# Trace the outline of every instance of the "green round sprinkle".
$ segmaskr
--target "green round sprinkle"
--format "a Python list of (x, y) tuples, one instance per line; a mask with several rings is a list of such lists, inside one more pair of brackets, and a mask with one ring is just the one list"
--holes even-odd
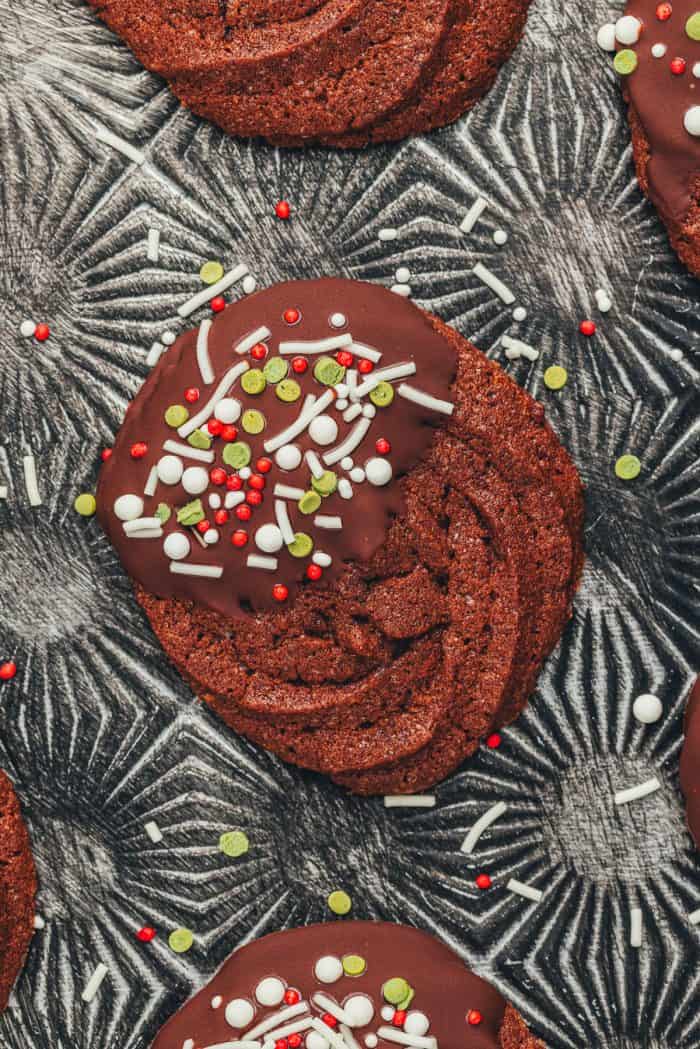
[(168, 939), (169, 945), (172, 950), (177, 953), (185, 953), (192, 947), (194, 940), (193, 932), (186, 928), (178, 928), (171, 932)]
[(342, 381), (344, 377), (346, 369), (335, 360), (331, 358), (323, 356), (316, 363), (314, 367), (313, 374), (316, 380), (324, 385), (333, 386)]
[(378, 407), (386, 407), (394, 400), (394, 389), (390, 384), (384, 381), (380, 381), (376, 387), (370, 391), (369, 396), (373, 404)]
[(689, 38), (695, 41), (700, 41), (700, 11), (691, 15), (686, 22), (685, 29)]
[(291, 403), (299, 399), (301, 395), (301, 389), (298, 383), (292, 379), (283, 379), (276, 387), (275, 392), (278, 398), (285, 403)]
[(89, 517), (94, 515), (97, 506), (95, 496), (90, 493), (82, 493), (74, 500), (74, 508), (80, 516)]
[(406, 1010), (411, 1003), (415, 995), (415, 992), (413, 988), (409, 988), (409, 992), (406, 996), (397, 1006), (397, 1010)]
[(411, 989), (409, 983), (403, 978), (395, 977), (390, 979), (383, 985), (382, 990), (383, 995), (386, 1001), (393, 1005), (397, 1005), (406, 998)]
[(342, 962), (343, 968), (345, 973), (350, 976), (360, 976), (366, 969), (366, 962), (364, 958), (358, 955), (351, 954), (343, 957)]
[(227, 856), (235, 858), (243, 855), (249, 851), (249, 842), (245, 833), (241, 831), (230, 831), (222, 834), (219, 839), (219, 848), (221, 852)]
[(259, 411), (251, 409), (244, 412), (241, 419), (241, 425), (244, 431), (250, 434), (260, 434), (264, 428), (266, 423), (264, 415)]
[(170, 519), (172, 511), (168, 504), (161, 502), (158, 505), (155, 511), (154, 516), (158, 518), (163, 523), (167, 522)]
[(297, 532), (293, 542), (287, 546), (288, 552), (293, 556), (299, 558), (304, 558), (310, 555), (313, 549), (313, 541), (310, 536), (304, 533)]
[(267, 384), (265, 376), (261, 369), (250, 369), (244, 373), (241, 379), (241, 385), (245, 392), (251, 395), (257, 395), (263, 392)]
[(348, 914), (352, 907), (352, 901), (349, 895), (344, 890), (334, 890), (328, 897), (328, 906), (332, 913), (340, 916)]
[(222, 278), (224, 274), (224, 268), (220, 262), (212, 261), (206, 261), (201, 267), (199, 273), (202, 282), (209, 285), (214, 284)]
[(164, 416), (167, 425), (173, 428), (177, 428), (185, 423), (189, 417), (189, 411), (182, 405), (170, 405), (166, 410)]
[(188, 527), (195, 525), (204, 519), (204, 510), (202, 504), (201, 499), (197, 498), (177, 510), (176, 518), (179, 524)]
[(334, 493), (337, 487), (338, 481), (337, 475), (333, 471), (327, 470), (319, 477), (312, 477), (311, 483), (312, 489), (324, 498)]
[(623, 75), (629, 75), (636, 69), (638, 62), (636, 53), (630, 49), (623, 49), (617, 53), (614, 59), (614, 67), (618, 74)]
[(567, 372), (565, 368), (557, 365), (554, 365), (547, 368), (544, 373), (543, 378), (545, 385), (552, 390), (558, 390), (565, 386), (568, 378)]
[(617, 459), (615, 466), (615, 473), (617, 477), (623, 480), (633, 480), (638, 476), (641, 470), (641, 462), (635, 455), (627, 454)]
[(241, 441), (225, 444), (222, 454), (222, 457), (225, 464), (235, 469), (239, 469), (248, 465), (251, 459), (251, 450), (247, 443)]
[(266, 362), (263, 369), (263, 373), (267, 381), (272, 384), (276, 384), (287, 375), (289, 368), (288, 362), (280, 357), (273, 357)]
[(314, 491), (311, 490), (304, 493), (297, 505), (301, 513), (306, 514), (312, 514), (318, 509), (321, 504), (321, 496)]
[(211, 446), (211, 437), (206, 433), (200, 429), (195, 429), (187, 438), (187, 442), (193, 447), (199, 449), (208, 450)]

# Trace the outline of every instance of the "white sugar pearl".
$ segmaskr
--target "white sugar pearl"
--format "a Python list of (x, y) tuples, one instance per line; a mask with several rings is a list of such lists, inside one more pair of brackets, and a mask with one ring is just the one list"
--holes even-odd
[(176, 334), (168, 329), (160, 335), (160, 340), (164, 345), (168, 346), (173, 345), (176, 340)]
[(163, 549), (166, 556), (172, 560), (180, 560), (186, 557), (190, 551), (190, 540), (183, 532), (173, 532), (166, 537), (163, 544)]
[(366, 1035), (364, 1041), (368, 1049), (375, 1049), (378, 1044), (378, 1039), (375, 1034), (369, 1033), (371, 1034)]
[(157, 467), (157, 474), (160, 481), (165, 484), (174, 485), (179, 483), (183, 475), (183, 464), (181, 459), (174, 455), (165, 455), (158, 460)]
[(700, 136), (700, 105), (696, 105), (689, 108), (685, 113), (683, 122), (686, 130), (690, 134), (694, 136)]
[(36, 328), (36, 324), (32, 321), (27, 319), (21, 322), (20, 327), (20, 332), (21, 336), (26, 338), (34, 335)]
[(208, 498), (209, 506), (213, 509), (219, 509), (221, 505), (221, 496), (217, 493), (211, 493)]
[(209, 482), (208, 472), (202, 467), (188, 467), (184, 472), (181, 479), (183, 487), (188, 494), (197, 495), (205, 491)]
[(663, 58), (667, 51), (667, 46), (661, 43), (657, 43), (652, 46), (651, 51), (652, 56), (657, 59)]
[(513, 318), (516, 322), (521, 322), (525, 320), (527, 316), (527, 312), (524, 307), (519, 306), (514, 309), (512, 314)]
[(700, 62), (696, 62), (692, 68), (692, 73), (695, 78), (700, 78)]
[(317, 980), (323, 983), (329, 984), (335, 982), (341, 978), (344, 972), (341, 960), (335, 956), (322, 956), (316, 963), (314, 971)]
[(255, 534), (255, 543), (260, 550), (266, 553), (274, 553), (280, 550), (283, 545), (283, 538), (282, 533), (278, 526), (272, 523), (268, 523), (258, 528)]
[(230, 1001), (227, 1005), (225, 1012), (225, 1018), (228, 1024), (233, 1027), (239, 1029), (243, 1028), (249, 1025), (254, 1016), (254, 1007), (247, 999), (238, 998)]
[(610, 52), (615, 51), (615, 25), (612, 23), (606, 23), (599, 28), (597, 35), (597, 44), (604, 50)]
[(410, 1011), (407, 1016), (404, 1025), (404, 1032), (407, 1034), (422, 1036), (426, 1034), (429, 1028), (429, 1020), (426, 1015), (419, 1011)]
[(329, 567), (332, 562), (331, 556), (322, 551), (316, 551), (312, 557), (312, 561), (316, 564), (322, 567)]
[(242, 289), (245, 294), (250, 294), (254, 292), (257, 286), (255, 278), (251, 274), (245, 276), (242, 283)]
[(377, 413), (377, 409), (375, 408), (373, 404), (365, 404), (362, 410), (362, 414), (364, 415), (365, 419), (373, 419)]
[(338, 398), (334, 403), (334, 407), (337, 411), (341, 412), (345, 410), (349, 405), (348, 399), (343, 398)]
[(372, 1021), (374, 1014), (374, 1007), (372, 1001), (367, 995), (361, 994), (356, 994), (347, 998), (343, 1003), (343, 1009), (347, 1016), (351, 1027), (361, 1027), (366, 1026)]
[(679, 349), (674, 349), (670, 351), (670, 356), (673, 361), (677, 363), (683, 360), (683, 351)]
[(398, 283), (407, 283), (410, 279), (411, 273), (408, 267), (403, 266), (398, 268), (395, 274), (395, 278)]
[(365, 471), (360, 467), (354, 467), (350, 472), (350, 478), (353, 482), (358, 483), (364, 482), (365, 478)]
[(501, 246), (505, 245), (508, 239), (508, 235), (505, 230), (497, 229), (493, 235), (493, 239), (496, 245)]
[(394, 1008), (385, 1004), (381, 1009), (381, 1017), (386, 1021), (392, 1021), (394, 1013)]
[(341, 328), (346, 325), (347, 322), (344, 314), (340, 312), (334, 312), (329, 319), (330, 325), (335, 328)]
[(354, 464), (352, 457), (346, 456), (341, 459), (340, 464), (342, 469), (349, 471), (353, 468)]
[(306, 1037), (305, 1044), (308, 1049), (329, 1049), (329, 1043), (318, 1031), (311, 1031)]
[(628, 45), (636, 43), (639, 39), (642, 27), (642, 23), (635, 17), (631, 15), (625, 15), (616, 21), (615, 30), (616, 40), (623, 44)]
[(241, 467), (238, 472), (241, 479), (246, 480), (250, 478), (252, 472), (249, 466)]
[(211, 1001), (211, 1005), (212, 1009), (216, 1009), (220, 1008), (223, 1000), (220, 995), (215, 995)]
[(659, 720), (663, 712), (663, 708), (660, 700), (654, 694), (641, 694), (634, 700), (633, 707), (633, 713), (635, 718), (640, 722), (644, 724), (652, 724)]
[(143, 511), (144, 503), (142, 498), (135, 494), (126, 494), (116, 498), (113, 508), (115, 514), (120, 520), (125, 521), (133, 520), (141, 516)]
[(369, 460), (365, 465), (365, 469), (366, 477), (370, 484), (377, 486), (383, 486), (389, 483), (392, 477), (393, 473), (390, 462), (385, 458), (376, 457)]
[(322, 414), (313, 419), (310, 424), (308, 430), (311, 439), (316, 443), (323, 446), (331, 444), (336, 440), (338, 432), (338, 426), (336, 421), (329, 415)]
[(210, 528), (204, 533), (203, 538), (207, 545), (212, 545), (219, 541), (219, 531), (214, 528)]
[(281, 980), (275, 977), (266, 977), (259, 982), (255, 990), (255, 997), (261, 1005), (270, 1007), (278, 1005), (283, 999), (285, 991), (285, 986)]
[(241, 405), (235, 398), (223, 398), (216, 406), (214, 410), (214, 415), (216, 419), (226, 425), (234, 424), (240, 416), (241, 412)]
[(282, 446), (275, 454), (275, 463), (282, 469), (291, 471), (295, 469), (301, 464), (302, 458), (302, 453), (298, 446), (292, 444), (288, 444)]

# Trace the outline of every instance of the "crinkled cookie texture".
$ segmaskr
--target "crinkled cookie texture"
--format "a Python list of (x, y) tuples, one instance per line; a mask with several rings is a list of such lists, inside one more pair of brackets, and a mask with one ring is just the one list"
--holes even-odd
[(688, 826), (696, 843), (700, 849), (700, 678), (697, 679), (688, 699), (685, 718), (685, 737), (680, 762), (680, 778), (681, 788), (686, 799), (686, 810)]
[(225, 1046), (237, 1041), (272, 1049), (282, 1030), (305, 1046), (364, 1046), (366, 1037), (381, 1049), (394, 1049), (398, 1035), (421, 1046), (427, 1037), (443, 1047), (462, 1046), (466, 1049), (544, 1049), (543, 1043), (530, 1033), (523, 1018), (491, 986), (466, 968), (463, 961), (437, 939), (417, 929), (383, 922), (348, 921), (316, 925), (270, 934), (236, 951), (207, 986), (186, 1003), (162, 1028), (152, 1049), (181, 1049), (185, 1046)]
[(165, 77), (183, 104), (236, 136), (262, 136), (275, 145), (300, 145), (311, 141), (347, 148), (396, 139), (450, 123), (475, 103), (490, 87), (502, 63), (510, 56), (522, 33), (530, 0), (262, 0), (243, 3), (233, 0), (88, 0), (100, 16), (124, 40), (147, 68)]
[(0, 1013), (5, 1009), (18, 974), (23, 966), (33, 933), (34, 905), (36, 890), (36, 878), (28, 834), (22, 819), (19, 803), (10, 780), (0, 769)]
[[(544, 418), (543, 408), (453, 329), (378, 285), (326, 279), (278, 285), (233, 305), (216, 317), (206, 337), (213, 379), (204, 390), (197, 352), (202, 330), (182, 336), (161, 360), (130, 407), (99, 481), (99, 518), (136, 585), (136, 593), (168, 655), (193, 688), (233, 728), (292, 763), (320, 771), (356, 793), (413, 792), (440, 781), (478, 747), (481, 738), (518, 716), (534, 687), (541, 665), (567, 623), (582, 564), (583, 499), (579, 474)], [(249, 368), (232, 383), (225, 381), (227, 418), (237, 416), (235, 441), (254, 470), (226, 466), (231, 443), (220, 434), (207, 438), (209, 463), (195, 461), (202, 484), (199, 512), (192, 516), (192, 495), (183, 491), (191, 419), (175, 436), (183, 449), (168, 483), (148, 484), (174, 434), (163, 417), (175, 400), (199, 383), (201, 397), (192, 407), (205, 431), (211, 412), (199, 408), (238, 360)], [(195, 517), (212, 517), (231, 492), (229, 517), (221, 516), (212, 545), (199, 545)], [(289, 361), (296, 401), (280, 401), (281, 361)], [(322, 426), (294, 431), (294, 422), (323, 401)], [(265, 422), (260, 434), (244, 431), (251, 407)], [(188, 550), (179, 561), (165, 556), (175, 536)], [(217, 578), (188, 574), (193, 564), (221, 570)], [(292, 547), (279, 529), (280, 508), (291, 524)], [(132, 520), (120, 518), (125, 494), (134, 501)], [(235, 350), (258, 338), (262, 328), (265, 341), (240, 356)], [(163, 524), (152, 516), (159, 505), (171, 511)], [(249, 378), (261, 370), (277, 382)], [(247, 504), (252, 485), (263, 497)], [(291, 423), (294, 436), (278, 443)]]

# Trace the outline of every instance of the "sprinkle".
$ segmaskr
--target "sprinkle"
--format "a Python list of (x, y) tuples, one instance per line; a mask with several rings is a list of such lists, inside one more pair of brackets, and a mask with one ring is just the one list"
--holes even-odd
[(481, 890), (489, 890), (492, 886), (492, 880), (488, 873), (480, 873), (475, 879), (475, 883), (477, 887)]
[(481, 263), (477, 263), (473, 268), (472, 272), (479, 279), (497, 295), (506, 305), (510, 305), (515, 301), (515, 297), (507, 286)]
[(194, 942), (194, 936), (190, 929), (180, 927), (171, 932), (168, 938), (168, 942), (171, 949), (176, 953), (184, 953), (190, 950)]
[(423, 1037), (415, 1035), (409, 1035), (395, 1028), (382, 1026), (377, 1031), (378, 1036), (388, 1041), (407, 1046), (415, 1047), (415, 1049), (437, 1049), (438, 1045), (437, 1040), (432, 1037)]
[(568, 373), (564, 367), (556, 365), (552, 365), (545, 370), (543, 377), (543, 381), (548, 388), (554, 391), (561, 389), (565, 386), (568, 378)]
[(241, 491), (228, 490), (224, 498), (224, 507), (229, 510), (234, 508), (245, 501), (245, 493)]
[(74, 504), (74, 508), (80, 516), (89, 517), (93, 516), (97, 507), (96, 501), (94, 495), (90, 493), (82, 493), (76, 497)]
[(402, 283), (392, 285), (390, 290), (394, 293), (402, 297), (410, 297), (412, 290), (410, 284)]
[(6, 485), (0, 485), (0, 499), (6, 499), (8, 494), (8, 489)]
[(410, 279), (411, 273), (408, 267), (402, 266), (397, 269), (395, 273), (395, 278), (398, 283), (407, 283)]
[[(328, 906), (332, 913), (342, 916), (348, 914), (352, 908), (352, 901), (350, 896), (343, 890), (335, 890), (329, 894), (327, 901)], [(329, 1006), (328, 1010), (332, 1015), (336, 1015)], [(339, 1019), (344, 1019), (344, 1014), (336, 1017)]]
[(297, 354), (314, 355), (328, 352), (352, 345), (352, 337), (349, 332), (339, 335), (317, 340), (302, 340), (279, 342), (279, 353), (283, 355), (293, 355)]
[(332, 562), (331, 556), (324, 552), (319, 550), (314, 553), (312, 557), (312, 562), (323, 568), (329, 567)]
[(248, 568), (257, 568), (270, 571), (276, 570), (278, 565), (278, 559), (274, 557), (270, 557), (254, 554), (249, 554), (246, 563)]
[(658, 778), (654, 777), (638, 785), (616, 793), (614, 796), (614, 804), (621, 805), (637, 800), (641, 799), (659, 789), (661, 785)]
[(304, 494), (304, 489), (279, 483), (276, 483), (272, 494), (281, 498), (282, 499), (288, 499), (296, 501), (300, 499)]
[(146, 364), (150, 367), (155, 366), (165, 350), (164, 345), (157, 341), (152, 344), (146, 358)]
[(689, 922), (694, 925), (700, 924), (700, 908), (688, 914), (688, 918)]
[(34, 336), (36, 328), (36, 324), (31, 320), (27, 319), (21, 322), (19, 330), (22, 337), (28, 338)]
[(45, 922), (42, 916), (36, 913), (33, 920), (33, 926), (35, 930), (40, 930), (45, 928)]
[(461, 846), (461, 851), (467, 854), (472, 853), (479, 839), (485, 830), (505, 813), (507, 809), (507, 805), (503, 802), (498, 802), (490, 808), (475, 822)]
[(382, 382), (388, 382), (392, 380), (406, 377), (415, 374), (417, 370), (415, 362), (410, 362), (404, 363), (379, 369), (349, 394), (352, 401), (358, 400), (370, 392)]
[(215, 565), (195, 564), (171, 561), (170, 564), (170, 572), (174, 574), (178, 574), (212, 578), (220, 578), (223, 573), (223, 566)]
[(509, 359), (516, 359), (523, 355), (529, 360), (534, 361), (539, 358), (539, 352), (528, 344), (520, 340), (511, 337), (503, 334), (501, 342), (506, 351), (506, 357)]
[(180, 306), (177, 311), (179, 316), (185, 318), (197, 309), (222, 293), (248, 273), (248, 267), (244, 264), (240, 264), (224, 275), (217, 283), (204, 289), (193, 296)]
[[(360, 358), (372, 361), (374, 363), (378, 363), (382, 357), (382, 353), (364, 343), (357, 342), (353, 342), (351, 349), (354, 354)], [(357, 373), (353, 370), (353, 385)], [(349, 378), (350, 372), (345, 376), (350, 386)]]
[(96, 967), (90, 978), (84, 988), (81, 996), (83, 1001), (88, 1003), (92, 1001), (96, 995), (100, 987), (108, 972), (108, 968), (104, 963), (100, 962)]
[(331, 327), (338, 328), (344, 327), (347, 323), (346, 317), (343, 313), (339, 312), (334, 312), (329, 318), (329, 323)]
[(172, 346), (175, 342), (177, 338), (176, 334), (170, 330), (165, 330), (161, 335), (161, 342), (166, 346)]
[(598, 289), (593, 293), (599, 310), (604, 313), (609, 312), (612, 307), (612, 302), (606, 291), (603, 289)]
[(5, 681), (11, 680), (16, 676), (17, 668), (15, 661), (10, 660), (0, 664), (0, 680)]
[(156, 228), (151, 228), (148, 230), (147, 241), (147, 260), (156, 264), (159, 260), (160, 234), (160, 230)]
[(160, 843), (163, 839), (162, 833), (158, 825), (155, 821), (148, 821), (144, 826), (144, 830), (151, 841), (156, 844)]
[(151, 497), (155, 493), (158, 481), (158, 473), (157, 466), (154, 464), (149, 472), (146, 483), (144, 487), (144, 494)]
[(246, 854), (249, 850), (249, 841), (247, 835), (241, 831), (237, 830), (225, 832), (219, 837), (219, 848), (222, 853), (229, 857), (236, 858)]
[(161, 523), (160, 519), (156, 517), (141, 517), (139, 518), (130, 520), (123, 523), (123, 530), (128, 535), (147, 530), (155, 529), (160, 527)]
[(215, 377), (209, 354), (208, 345), (209, 332), (213, 323), (211, 318), (203, 320), (197, 335), (196, 348), (196, 356), (197, 362), (202, 379), (205, 385), (211, 384)]
[(310, 1015), (306, 1015), (299, 1020), (279, 1028), (276, 1028), (269, 1032), (268, 1036), (263, 1044), (263, 1049), (273, 1049), (278, 1040), (287, 1038), (288, 1036), (302, 1032), (312, 1027), (312, 1021)]
[(384, 797), (384, 808), (402, 808), (406, 807), (427, 808), (435, 807), (436, 799), (435, 795), (390, 795)]
[(326, 465), (332, 465), (351, 453), (360, 445), (371, 425), (371, 420), (363, 417), (359, 419), (344, 441), (339, 444), (323, 455), (323, 460)]
[(347, 1049), (342, 1037), (320, 1019), (313, 1017), (311, 1020), (311, 1027), (319, 1033), (337, 1049)]
[(511, 878), (506, 885), (506, 889), (533, 902), (538, 902), (542, 899), (543, 892), (534, 887), (521, 882), (515, 879)]
[(289, 203), (285, 200), (280, 200), (275, 205), (275, 213), (278, 218), (285, 220), (290, 217), (291, 209)]
[(350, 479), (354, 482), (358, 484), (365, 482), (365, 472), (363, 468), (359, 467), (354, 467), (350, 472)]
[(297, 1003), (271, 1015), (249, 1030), (245, 1034), (246, 1040), (253, 1040), (266, 1033), (272, 1030), (280, 1024), (292, 1019), (307, 1011), (308, 1007), (307, 1002), (301, 1001)]
[(42, 505), (42, 499), (38, 488), (35, 458), (30, 454), (23, 457), (23, 462), (24, 482), (30, 506), (35, 507)]
[(224, 398), (237, 378), (249, 369), (249, 364), (245, 361), (241, 361), (227, 370), (209, 401), (201, 410), (178, 429), (178, 434), (184, 439), (202, 424), (208, 420), (217, 404)]
[(150, 943), (156, 937), (156, 930), (152, 927), (148, 926), (144, 926), (137, 931), (136, 936), (139, 941), (145, 943)]
[(658, 721), (662, 715), (663, 711), (663, 707), (661, 701), (654, 694), (642, 694), (635, 698), (632, 708), (633, 714), (636, 720), (643, 724), (652, 724)]
[(319, 528), (330, 530), (339, 530), (343, 528), (342, 519), (340, 516), (325, 515), (316, 515), (314, 518), (314, 525)]
[(96, 127), (95, 136), (97, 140), (111, 147), (125, 155), (137, 165), (142, 165), (145, 161), (145, 154), (140, 150), (110, 131), (99, 126)]
[(343, 420), (348, 423), (354, 420), (357, 416), (362, 414), (362, 406), (356, 402), (350, 406), (343, 414)]
[(353, 496), (353, 488), (347, 478), (341, 478), (338, 483), (338, 492), (341, 498), (346, 499), (351, 499)]
[(243, 355), (249, 352), (253, 347), (271, 336), (270, 330), (265, 326), (261, 326), (243, 339), (235, 347), (234, 352), (239, 355)]
[[(360, 1049), (359, 1045), (354, 1036), (350, 1028), (345, 1024), (341, 1023), (339, 1026), (339, 1030), (348, 1048), (349, 1049)], [(352, 975), (349, 972), (348, 975)], [(360, 975), (361, 973), (355, 974)]]
[(587, 337), (590, 337), (595, 334), (596, 330), (596, 326), (594, 322), (590, 320), (582, 320), (579, 325), (579, 329), (580, 333)]
[(499, 229), (494, 232), (493, 237), (494, 242), (497, 246), (501, 246), (505, 245), (508, 239), (507, 232), (501, 229)]
[(276, 499), (274, 507), (276, 521), (282, 535), (285, 545), (289, 546), (295, 542), (295, 534), (291, 524), (286, 503), (281, 499)]
[(216, 284), (224, 275), (224, 269), (222, 264), (218, 261), (209, 260), (203, 263), (199, 271), (199, 275), (202, 282), (208, 285)]
[(599, 28), (596, 39), (599, 47), (603, 50), (610, 52), (615, 51), (615, 27), (614, 23), (606, 23)]
[(487, 207), (488, 203), (482, 196), (476, 199), (467, 212), (459, 227), (462, 232), (466, 233), (470, 233), (478, 221), (481, 215)]
[(642, 943), (642, 935), (643, 931), (642, 924), (642, 912), (640, 908), (631, 908), (630, 913), (630, 946), (637, 948), (641, 947)]
[(325, 471), (316, 453), (312, 450), (308, 450), (305, 455), (305, 458), (313, 477), (318, 479), (324, 475)]
[[(297, 419), (287, 428), (275, 436), (264, 442), (264, 450), (269, 453), (290, 442), (307, 428), (312, 419), (321, 414), (334, 400), (334, 393), (333, 389), (328, 389), (310, 404), (305, 403)], [(328, 461), (324, 455), (324, 461)]]
[(380, 229), (378, 232), (378, 239), (381, 241), (386, 242), (395, 240), (398, 236), (398, 231), (394, 228), (385, 227)]
[(401, 383), (397, 388), (397, 392), (401, 397), (425, 407), (449, 415), (453, 414), (454, 408), (454, 404), (434, 397), (405, 383)]
[(641, 462), (635, 455), (627, 454), (618, 458), (615, 464), (615, 473), (617, 477), (623, 480), (633, 480), (638, 476), (641, 470)]
[(242, 285), (242, 289), (245, 294), (248, 295), (252, 294), (256, 289), (257, 283), (255, 279), (252, 275), (249, 274), (244, 277)]
[(36, 325), (34, 336), (37, 341), (44, 342), (50, 337), (50, 327), (45, 323), (40, 323)]
[(516, 322), (521, 322), (525, 320), (527, 316), (527, 312), (524, 307), (519, 306), (514, 309), (512, 314), (513, 318)]
[(189, 445), (185, 445), (173, 440), (169, 439), (163, 443), (163, 449), (169, 452), (198, 461), (208, 463), (213, 463), (215, 457), (213, 452), (194, 448)]

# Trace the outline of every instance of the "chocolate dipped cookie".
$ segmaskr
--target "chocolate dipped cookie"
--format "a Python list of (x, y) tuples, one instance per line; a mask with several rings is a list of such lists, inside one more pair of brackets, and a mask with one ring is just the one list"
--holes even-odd
[(345, 280), (325, 279), (277, 285), (238, 302), (177, 341), (163, 356), (128, 410), (111, 455), (101, 470), (97, 496), (99, 518), (136, 587), (136, 594), (167, 654), (198, 694), (233, 728), (291, 762), (325, 773), (357, 793), (411, 792), (438, 782), (478, 747), (481, 739), (518, 715), (534, 687), (540, 667), (568, 620), (582, 565), (583, 500), (579, 475), (545, 420), (542, 407), (455, 331), (383, 287)]
[(700, 677), (692, 689), (686, 706), (685, 723), (685, 737), (680, 762), (680, 780), (681, 788), (686, 800), (686, 812), (688, 824), (692, 836), (700, 849)]
[(0, 770), (0, 1013), (4, 1010), (17, 977), (24, 963), (33, 932), (34, 906), (36, 890), (36, 877), (27, 830), (23, 821), (19, 803), (10, 780), (4, 772)]
[(182, 104), (238, 136), (262, 136), (275, 145), (297, 145), (314, 142), (343, 147), (397, 139), (449, 123), (471, 107), (490, 87), (502, 63), (510, 56), (522, 33), (530, 0), (476, 0), (475, 4), (459, 0), (258, 0), (246, 4), (217, 0), (183, 0), (165, 4), (151, 0), (89, 0), (97, 12), (130, 47), (147, 68), (165, 77)]
[(396, 1049), (397, 1045), (413, 1049), (544, 1049), (543, 1044), (530, 1033), (523, 1019), (494, 988), (466, 968), (462, 960), (434, 937), (414, 928), (382, 922), (354, 921), (316, 925), (270, 934), (236, 951), (205, 988), (196, 994), (161, 1028), (152, 1049), (188, 1049), (242, 1045), (251, 1049), (366, 1049)]

